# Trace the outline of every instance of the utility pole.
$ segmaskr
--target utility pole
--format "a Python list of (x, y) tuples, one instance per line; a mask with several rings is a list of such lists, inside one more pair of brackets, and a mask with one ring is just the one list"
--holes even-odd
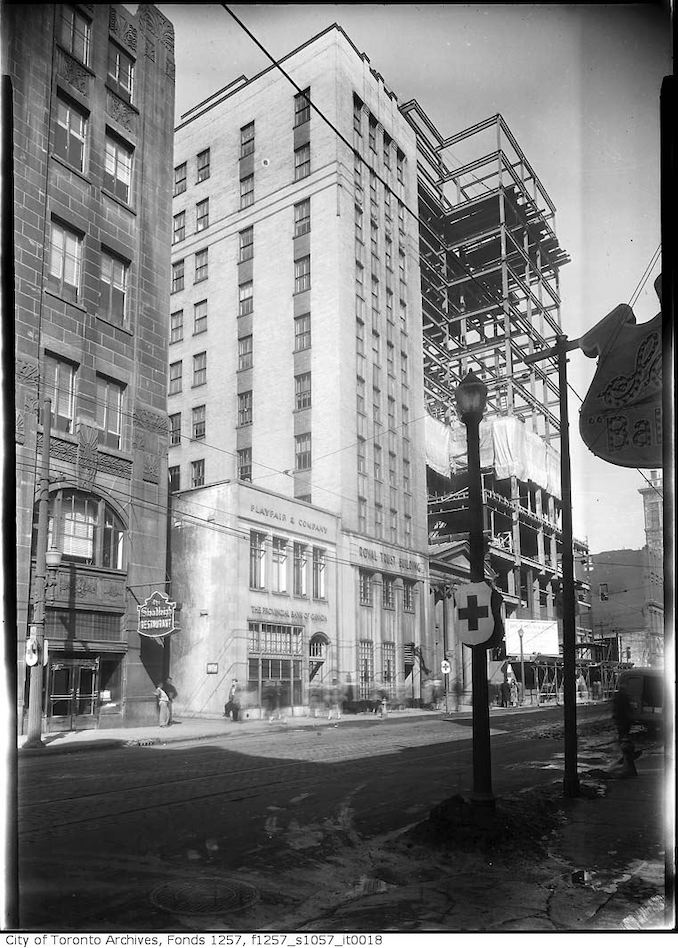
[(577, 770), (576, 678), (576, 667), (575, 599), (570, 456), (568, 400), (567, 395), (567, 352), (579, 347), (579, 339), (568, 342), (567, 335), (560, 334), (554, 347), (524, 356), (524, 363), (530, 364), (555, 357), (557, 361), (559, 386), (560, 418), (560, 454), (562, 506), (563, 648), (564, 759), (564, 796), (569, 797), (579, 796), (579, 782)]
[(48, 533), (49, 492), (50, 435), (51, 423), (51, 398), (44, 398), (42, 409), (42, 428), (43, 434), (40, 473), (38, 484), (38, 525), (35, 572), (34, 577), (33, 620), (29, 642), (34, 643), (35, 647), (33, 656), (35, 660), (30, 669), (30, 679), (27, 730), (27, 738), (23, 747), (40, 748), (44, 747), (41, 737), (42, 723), (43, 659), (45, 632), (45, 607)]

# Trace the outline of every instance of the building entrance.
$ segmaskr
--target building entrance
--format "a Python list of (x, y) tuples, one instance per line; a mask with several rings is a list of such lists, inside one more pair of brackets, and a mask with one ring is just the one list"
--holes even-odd
[(50, 662), (47, 680), (46, 711), (46, 728), (48, 732), (94, 728), (97, 724), (97, 711), (99, 680), (99, 658), (94, 659), (67, 659)]

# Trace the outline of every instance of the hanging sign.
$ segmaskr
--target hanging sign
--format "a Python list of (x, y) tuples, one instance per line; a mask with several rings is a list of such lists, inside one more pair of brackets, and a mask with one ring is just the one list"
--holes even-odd
[[(637, 325), (633, 310), (627, 304), (620, 304), (578, 341), (585, 356), (598, 358), (595, 375), (581, 408), (579, 426), (582, 439), (593, 454), (617, 466), (639, 468), (658, 468), (662, 466), (662, 318), (660, 313), (647, 323)], [(654, 283), (659, 296), (660, 276)]]
[(138, 634), (155, 638), (162, 638), (172, 633), (175, 628), (175, 616), (176, 602), (170, 602), (167, 595), (156, 590), (152, 595), (145, 600), (143, 604), (137, 606), (138, 616)]
[(456, 595), (459, 638), (464, 644), (473, 646), (484, 644), (488, 647), (495, 647), (494, 636), (503, 637), (503, 622), (501, 612), (503, 599), (500, 593), (486, 582), (464, 584), (458, 587)]

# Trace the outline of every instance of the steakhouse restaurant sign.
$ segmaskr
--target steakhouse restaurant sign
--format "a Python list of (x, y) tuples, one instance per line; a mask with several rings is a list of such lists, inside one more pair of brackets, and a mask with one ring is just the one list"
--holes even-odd
[(156, 591), (141, 604), (137, 607), (138, 615), (138, 634), (150, 637), (161, 638), (172, 633), (175, 628), (175, 614), (176, 602), (170, 602), (166, 594)]

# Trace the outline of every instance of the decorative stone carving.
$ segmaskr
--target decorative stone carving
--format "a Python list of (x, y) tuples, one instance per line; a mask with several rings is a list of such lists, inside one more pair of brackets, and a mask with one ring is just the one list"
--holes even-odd
[(38, 385), (39, 379), (39, 368), (36, 363), (19, 358), (15, 360), (15, 377), (18, 382), (22, 382), (31, 385)]
[(168, 419), (166, 415), (144, 408), (135, 408), (133, 416), (136, 425), (149, 431), (165, 434), (168, 432)]
[(35, 394), (27, 393), (25, 394), (24, 403), (24, 414), (33, 414), (38, 415), (39, 403), (37, 391)]
[(146, 453), (143, 459), (143, 480), (150, 483), (159, 483), (159, 458), (157, 455)]
[(79, 485), (86, 489), (92, 489), (98, 468), (98, 451), (99, 433), (97, 428), (81, 423), (78, 429), (78, 444), (76, 474)]
[(138, 10), (138, 18), (139, 24), (142, 30), (150, 34), (159, 38), (162, 43), (170, 53), (174, 54), (174, 28), (172, 23), (154, 6), (147, 4), (140, 4)]
[(98, 468), (99, 472), (121, 477), (128, 480), (132, 479), (132, 462), (126, 459), (116, 457), (106, 454), (100, 454), (98, 460)]
[(15, 443), (21, 445), (25, 444), (25, 432), (24, 413), (19, 409), (15, 409)]
[[(55, 459), (68, 462), (73, 464), (77, 464), (77, 446), (71, 442), (67, 442), (53, 436), (50, 438), (50, 456)], [(42, 433), (38, 433), (38, 453), (41, 453), (43, 440)]]
[(127, 21), (125, 17), (119, 15), (112, 5), (109, 9), (109, 31), (119, 39), (130, 49), (135, 53), (137, 48), (137, 31), (135, 27)]
[(109, 90), (107, 90), (107, 96), (106, 111), (111, 117), (130, 132), (136, 133), (137, 115), (135, 111), (129, 104)]
[(138, 428), (133, 431), (132, 445), (134, 449), (145, 450), (146, 446), (146, 435), (144, 431)]
[(156, 51), (154, 42), (146, 37), (145, 44), (145, 53), (146, 57), (153, 62), (155, 62), (156, 55)]
[(166, 63), (166, 73), (167, 77), (174, 81), (175, 79), (175, 65), (174, 60), (168, 59)]
[(124, 602), (125, 594), (124, 581), (109, 580), (100, 582), (100, 598), (109, 602)]
[(76, 60), (62, 50), (58, 50), (58, 63), (57, 67), (58, 75), (65, 80), (84, 96), (89, 96), (89, 82), (90, 76), (86, 69)]

